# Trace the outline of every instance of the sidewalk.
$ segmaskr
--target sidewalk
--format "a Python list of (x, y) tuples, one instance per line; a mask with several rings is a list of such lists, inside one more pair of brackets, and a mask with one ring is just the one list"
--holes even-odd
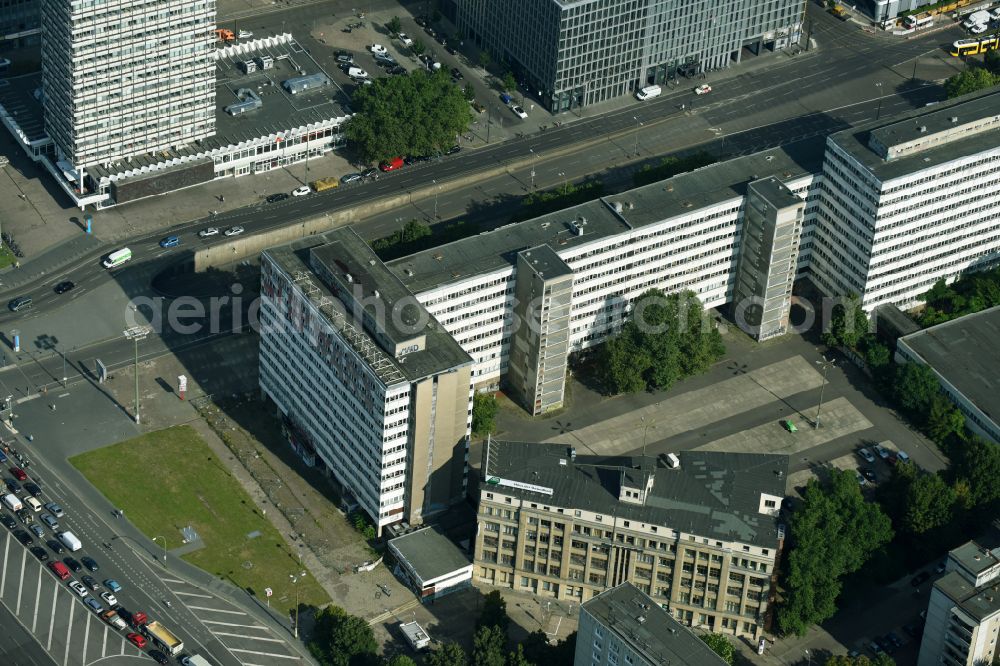
[(82, 233), (80, 235), (72, 236), (49, 248), (35, 258), (27, 260), (18, 267), (12, 266), (0, 272), (0, 289), (11, 290), (21, 288), (27, 285), (44, 281), (60, 271), (77, 262), (81, 263), (88, 258), (98, 262), (103, 243), (95, 235)]

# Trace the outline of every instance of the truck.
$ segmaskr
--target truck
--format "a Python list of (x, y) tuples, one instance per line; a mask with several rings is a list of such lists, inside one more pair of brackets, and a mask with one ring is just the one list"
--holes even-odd
[(339, 187), (339, 180), (334, 177), (328, 177), (326, 178), (319, 179), (311, 183), (311, 186), (315, 192), (320, 192)]
[(71, 552), (76, 552), (82, 548), (82, 543), (72, 532), (64, 531), (57, 535), (60, 542)]
[(198, 655), (192, 655), (182, 658), (181, 663), (184, 666), (211, 666), (210, 662), (202, 656)]
[(124, 630), (127, 626), (124, 620), (113, 610), (109, 610), (104, 612), (99, 616), (108, 624), (118, 630)]
[(233, 31), (228, 29), (216, 29), (215, 32), (218, 41), (225, 43), (235, 41), (236, 37)]
[(145, 632), (153, 641), (156, 646), (165, 651), (170, 655), (174, 656), (183, 651), (184, 645), (182, 641), (165, 627), (157, 621), (150, 621), (145, 626)]
[(19, 498), (12, 494), (8, 493), (2, 497), (2, 501), (5, 506), (13, 512), (16, 512), (23, 509), (23, 504)]
[(907, 16), (904, 20), (904, 27), (908, 29), (914, 29), (932, 27), (934, 22), (934, 17), (929, 13), (925, 13), (923, 14)]
[(980, 25), (984, 26), (988, 25), (991, 19), (991, 13), (987, 10), (979, 10), (973, 12), (967, 16), (965, 21), (961, 25), (969, 30)]

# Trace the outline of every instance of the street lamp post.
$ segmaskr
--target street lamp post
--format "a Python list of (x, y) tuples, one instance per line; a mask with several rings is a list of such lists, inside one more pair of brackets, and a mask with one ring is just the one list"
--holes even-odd
[(643, 429), (643, 437), (642, 454), (644, 458), (646, 454), (647, 433), (650, 428), (655, 428), (655, 421), (651, 419), (649, 423), (646, 422), (646, 417), (641, 415), (640, 419)]
[(152, 538), (155, 544), (157, 539), (161, 539), (163, 542), (163, 561), (166, 566), (167, 559), (167, 543), (165, 537), (161, 536), (156, 536)]
[(633, 157), (638, 156), (639, 152), (639, 145), (638, 147), (639, 139), (639, 129), (644, 124), (640, 122), (637, 116), (632, 117), (636, 121), (635, 144)]
[(298, 599), (298, 589), (297, 585), (298, 581), (306, 575), (306, 573), (303, 569), (299, 574), (290, 574), (289, 577), (293, 585), (295, 592), (295, 602), (294, 607), (295, 611), (294, 634), (294, 638), (298, 639), (299, 618)]
[(822, 360), (815, 361), (823, 371), (820, 397), (814, 424), (814, 428), (817, 429), (820, 427), (820, 417), (824, 394), (827, 381), (827, 374), (829, 369), (835, 365), (835, 361), (827, 359), (826, 357), (821, 357)]
[(878, 89), (878, 96), (879, 94), (878, 101), (877, 110), (875, 120), (877, 121), (880, 116), (880, 111), (882, 103), (881, 88), (882, 90), (882, 82), (876, 82), (875, 85)]
[(140, 424), (139, 380), (138, 367), (138, 342), (146, 338), (151, 331), (150, 327), (146, 326), (135, 326), (124, 331), (125, 337), (134, 341), (135, 353), (134, 359), (135, 389), (135, 405), (134, 416), (136, 424)]
[(432, 180), (432, 185), (433, 183), (435, 187), (434, 202), (434, 218), (437, 219), (438, 217), (438, 195), (439, 189), (437, 186), (436, 180)]
[(533, 191), (535, 187), (535, 177), (536, 173), (535, 168), (535, 160), (536, 156), (533, 149), (528, 149), (532, 156), (532, 164), (530, 174), (530, 189)]

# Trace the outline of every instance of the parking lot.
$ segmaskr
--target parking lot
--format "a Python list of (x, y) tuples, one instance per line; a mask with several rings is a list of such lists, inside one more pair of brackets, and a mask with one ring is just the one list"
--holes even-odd
[(9, 531), (4, 530), (0, 536), (0, 601), (35, 638), (57, 663), (64, 666), (90, 664), (109, 657), (141, 657), (143, 653), (126, 641), (124, 635), (107, 625), (79, 601), (76, 595), (62, 583), (15, 539)]

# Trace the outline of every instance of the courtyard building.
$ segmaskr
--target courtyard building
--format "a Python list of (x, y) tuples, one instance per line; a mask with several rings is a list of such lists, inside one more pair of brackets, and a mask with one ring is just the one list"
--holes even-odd
[(788, 465), (787, 456), (690, 451), (667, 455), (665, 462), (649, 457), (604, 458), (578, 455), (564, 445), (491, 441), (484, 448), (475, 545), (474, 580), (481, 585), (504, 587), (545, 598), (585, 604), (601, 593), (628, 581), (683, 624), (757, 640), (770, 624), (776, 571), (784, 544), (785, 529), (779, 517)]

